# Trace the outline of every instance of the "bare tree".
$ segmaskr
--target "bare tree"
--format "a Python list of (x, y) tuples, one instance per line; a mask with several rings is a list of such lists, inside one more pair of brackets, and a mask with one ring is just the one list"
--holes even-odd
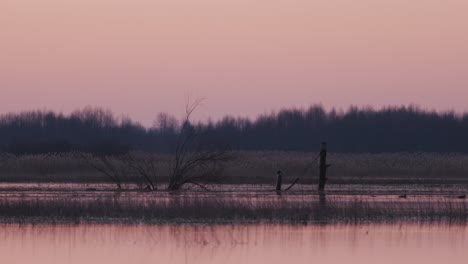
[(158, 159), (154, 154), (148, 153), (129, 152), (125, 155), (121, 157), (122, 162), (130, 168), (134, 170), (139, 180), (138, 185), (144, 185), (144, 189), (151, 190), (157, 190), (157, 177)]
[(122, 190), (124, 179), (127, 178), (128, 172), (127, 168), (122, 163), (118, 158), (110, 156), (104, 155), (95, 155), (88, 153), (77, 153), (78, 157), (84, 162), (88, 165), (104, 175), (112, 182), (116, 185), (118, 190)]
[(226, 150), (219, 150), (208, 148), (201, 140), (199, 130), (191, 124), (190, 119), (194, 111), (200, 106), (202, 99), (198, 99), (194, 101), (187, 100), (186, 107), (185, 116), (180, 128), (178, 136), (173, 164), (172, 172), (167, 190), (178, 190), (185, 184), (193, 184), (199, 186), (204, 189), (207, 188), (200, 183), (214, 176), (215, 176), (218, 167), (223, 163), (233, 158)]
[(165, 112), (160, 112), (157, 116), (153, 123), (153, 128), (154, 128), (158, 129), (161, 134), (173, 133), (177, 130), (178, 124), (178, 120), (173, 116)]

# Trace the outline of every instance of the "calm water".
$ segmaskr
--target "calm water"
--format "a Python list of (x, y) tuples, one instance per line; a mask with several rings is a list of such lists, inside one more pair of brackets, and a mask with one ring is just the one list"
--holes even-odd
[(468, 230), (466, 226), (428, 225), (401, 224), (403, 225), (357, 225), (299, 226), (276, 225), (218, 226), (196, 226), (178, 225), (174, 226), (77, 225), (0, 225), (0, 258), (2, 263), (160, 263), (282, 263), (370, 263), (413, 263), (436, 264), (445, 263), (468, 263)]

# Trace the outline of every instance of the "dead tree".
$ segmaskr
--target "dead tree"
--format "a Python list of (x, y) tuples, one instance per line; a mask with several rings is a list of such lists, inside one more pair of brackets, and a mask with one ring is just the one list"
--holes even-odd
[(291, 189), (299, 180), (299, 178), (296, 178), (290, 186), (289, 186), (285, 189), (283, 190), (286, 191), (287, 191)]
[(319, 189), (318, 187), (319, 192), (323, 192), (325, 188), (325, 185), (328, 179), (327, 180), (326, 174), (327, 168), (331, 165), (327, 164), (326, 165), (327, 151), (327, 144), (326, 142), (322, 142), (319, 157), (320, 155), (319, 175)]
[(154, 154), (148, 153), (144, 153), (130, 152), (120, 158), (123, 163), (128, 167), (136, 172), (136, 176), (139, 180), (136, 185), (143, 189), (142, 184), (146, 190), (157, 190), (157, 185), (156, 183), (157, 179), (157, 175), (158, 161)]
[[(279, 170), (277, 172), (277, 176), (276, 187), (275, 189), (278, 194), (280, 194), (282, 190), (283, 174), (281, 170)], [(299, 180), (299, 178), (296, 178), (288, 187), (283, 190), (286, 191), (287, 191), (291, 189)]]
[(279, 171), (277, 171), (277, 178), (276, 185), (276, 189), (277, 193), (279, 191), (281, 191), (282, 181), (282, 173), (279, 169)]
[(225, 162), (234, 158), (225, 150), (213, 150), (212, 148), (208, 148), (201, 140), (200, 131), (190, 123), (190, 119), (193, 112), (200, 104), (203, 100), (197, 100), (192, 103), (188, 101), (186, 105), (186, 114), (179, 131), (174, 158), (172, 172), (169, 182), (168, 190), (178, 190), (185, 184), (191, 184), (196, 185), (204, 189), (207, 188), (200, 183), (205, 180), (216, 175), (218, 167), (222, 165)]
[(78, 157), (85, 163), (92, 168), (101, 173), (105, 175), (110, 181), (116, 185), (118, 190), (122, 190), (124, 178), (126, 178), (126, 172), (124, 167), (119, 164), (120, 162), (114, 158), (104, 155), (95, 155), (87, 153), (77, 153)]

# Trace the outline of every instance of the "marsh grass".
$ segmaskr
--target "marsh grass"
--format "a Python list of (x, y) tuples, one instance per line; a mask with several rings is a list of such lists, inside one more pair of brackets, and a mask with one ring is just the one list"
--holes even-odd
[[(363, 153), (359, 154), (347, 153), (336, 153), (330, 152), (327, 158), (328, 163), (332, 164), (327, 173), (329, 177), (330, 183), (374, 183), (378, 182), (387, 183), (410, 183), (414, 182), (421, 183), (435, 183), (449, 181), (459, 181), (468, 180), (468, 155), (462, 154), (414, 153), (389, 153), (373, 154)], [(271, 176), (275, 169), (281, 169), (290, 178), (301, 177), (301, 182), (315, 183), (318, 179), (318, 162), (313, 162), (318, 153), (284, 152), (241, 152), (235, 161), (231, 163), (226, 173), (247, 179), (254, 179), (261, 182)], [(269, 176), (264, 172), (270, 172)]]
[[(4, 186), (0, 188), (0, 221), (7, 222), (77, 223), (88, 222), (171, 223), (294, 223), (298, 224), (321, 223), (410, 222), (433, 222), (466, 223), (468, 219), (467, 200), (432, 195), (438, 190), (434, 183), (452, 184), (449, 190), (442, 193), (443, 185), (437, 193), (454, 196), (466, 193), (468, 180), (468, 155), (423, 153), (371, 154), (347, 154), (331, 153), (329, 157), (332, 166), (329, 170), (330, 185), (327, 189), (327, 197), (317, 195), (312, 185), (318, 177), (318, 170), (313, 162), (316, 153), (276, 152), (236, 152), (236, 159), (228, 161), (216, 184), (208, 185), (212, 192), (190, 190), (185, 192), (143, 192), (134, 186), (138, 179), (132, 179), (133, 174), (125, 175), (124, 190), (117, 192), (109, 191), (109, 187), (96, 188), (92, 191), (83, 191), (87, 185), (93, 183), (107, 183), (108, 178), (83, 163), (75, 153), (15, 156), (6, 154), (0, 156), (0, 181), (16, 183), (16, 187)], [(274, 187), (275, 173), (279, 168), (285, 173), (285, 183), (299, 176), (301, 182), (290, 192), (278, 196), (269, 189)], [(169, 182), (172, 157), (168, 155), (153, 155), (158, 169), (158, 184), (163, 187)], [(61, 183), (54, 189), (31, 188), (23, 182), (38, 183)], [(407, 199), (396, 198), (401, 194), (427, 194), (431, 196)], [(395, 199), (380, 199), (382, 194), (393, 195)], [(232, 182), (237, 187), (226, 191)], [(65, 188), (71, 183), (78, 183), (75, 187)], [(374, 199), (369, 195), (378, 195)], [(137, 157), (146, 157), (142, 154)]]
[(20, 197), (0, 200), (0, 212), (2, 222), (44, 222), (48, 223), (63, 222), (79, 223), (88, 222), (108, 223), (119, 222), (142, 223), (198, 223), (202, 224), (217, 223), (284, 223), (301, 224), (324, 223), (404, 222), (431, 222), (466, 223), (468, 219), (468, 205), (466, 201), (452, 198), (416, 198), (409, 201), (395, 200), (385, 201), (359, 198), (341, 197), (326, 198), (317, 196), (265, 197), (243, 197), (200, 195), (170, 195), (153, 198), (145, 198), (128, 196), (98, 197), (75, 197), (67, 198), (38, 196), (34, 197)]
[[(82, 153), (52, 153), (44, 155), (28, 155), (16, 156), (9, 154), (3, 154), (0, 159), (0, 182), (45, 182), (68, 183), (107, 183), (111, 182), (108, 176), (90, 166), (82, 158)], [(156, 160), (158, 168), (161, 170), (161, 179), (167, 178), (170, 168), (170, 155), (143, 154), (139, 152), (137, 157), (138, 161), (143, 163), (150, 158)], [(134, 173), (127, 173), (122, 179), (122, 184), (129, 183), (141, 183), (141, 176)], [(124, 160), (111, 159), (119, 167), (128, 167)], [(129, 167), (127, 171), (131, 171)]]
[[(453, 183), (468, 182), (468, 154), (408, 153), (368, 154), (354, 154), (336, 153), (330, 152), (328, 159), (332, 166), (329, 170), (329, 184), (346, 184), (350, 183), (369, 184), (408, 184), (415, 183), (422, 184)], [(312, 162), (318, 153), (282, 152), (237, 152), (233, 154), (237, 158), (226, 162), (222, 175), (217, 176), (217, 182), (226, 183), (243, 184), (270, 183), (274, 182), (276, 171), (280, 169), (284, 172), (285, 182), (300, 177), (300, 183), (314, 184), (318, 177), (318, 171), (317, 164)], [(93, 183), (108, 182), (108, 178), (81, 161), (75, 153), (63, 154), (31, 155), (17, 156), (3, 154), (0, 158), (0, 182), (60, 182)], [(152, 156), (157, 161), (158, 175), (158, 181), (167, 183), (171, 174), (172, 156), (160, 154)], [(128, 182), (137, 181), (131, 174), (124, 180)], [(144, 158), (144, 153), (138, 156)]]

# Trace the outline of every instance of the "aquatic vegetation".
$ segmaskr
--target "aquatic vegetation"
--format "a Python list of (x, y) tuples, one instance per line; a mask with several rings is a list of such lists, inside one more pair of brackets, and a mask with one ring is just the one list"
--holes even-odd
[(4, 222), (99, 222), (188, 223), (293, 223), (300, 224), (323, 223), (404, 222), (435, 222), (466, 223), (468, 219), (468, 203), (465, 199), (432, 197), (424, 197), (408, 199), (384, 199), (354, 196), (336, 196), (332, 197), (305, 195), (265, 195), (245, 194), (238, 196), (231, 194), (217, 194), (207, 195), (203, 193), (184, 195), (179, 194), (161, 193), (157, 196), (140, 196), (132, 194), (116, 193), (112, 195), (78, 196), (65, 197), (42, 195), (15, 197), (0, 200), (0, 213)]
[[(423, 184), (468, 182), (468, 155), (460, 154), (414, 153), (353, 154), (330, 152), (328, 158), (331, 165), (328, 174), (330, 184), (346, 184), (350, 183), (369, 184)], [(256, 183), (274, 183), (276, 173), (279, 169), (284, 172), (285, 182), (300, 177), (300, 183), (312, 184), (318, 181), (318, 164), (312, 162), (318, 153), (284, 152), (237, 152), (232, 154), (237, 158), (225, 161), (222, 172), (216, 178), (216, 182), (241, 184)], [(109, 182), (109, 178), (86, 164), (78, 157), (77, 153), (53, 154), (43, 155), (30, 155), (16, 156), (8, 154), (0, 156), (0, 182), (79, 182), (86, 183)], [(168, 183), (173, 171), (173, 156), (165, 154), (152, 154), (140, 152), (133, 157), (133, 164), (144, 164), (151, 159), (151, 165), (157, 168), (157, 183)], [(130, 170), (121, 181), (124, 183), (129, 182), (140, 183), (142, 176), (134, 170)], [(114, 160), (115, 166), (125, 166), (126, 159)]]

